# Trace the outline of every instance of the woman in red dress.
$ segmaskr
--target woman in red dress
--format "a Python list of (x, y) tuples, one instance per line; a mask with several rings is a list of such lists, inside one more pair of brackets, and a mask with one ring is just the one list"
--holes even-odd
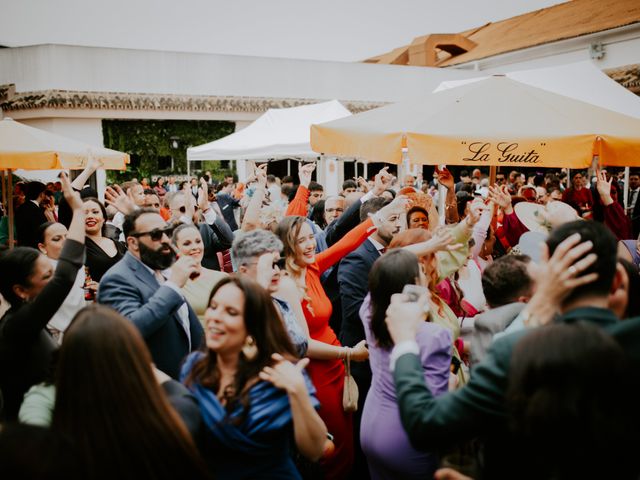
[[(334, 454), (322, 462), (327, 479), (347, 478), (352, 467), (354, 451), (351, 414), (344, 411), (342, 404), (343, 388), (345, 372), (343, 362), (349, 347), (342, 347), (329, 323), (333, 308), (319, 280), (322, 273), (360, 245), (374, 230), (372, 221), (368, 220), (360, 224), (329, 249), (317, 254), (314, 235), (305, 217), (291, 216), (281, 220), (277, 232), (284, 245), (284, 255), (286, 259), (286, 271), (295, 282), (298, 288), (302, 309), (307, 323), (310, 339), (308, 354), (311, 360), (307, 370), (317, 391), (317, 397), (321, 405), (319, 413), (333, 437), (336, 449)], [(351, 349), (351, 360), (362, 361), (369, 357), (364, 340)]]

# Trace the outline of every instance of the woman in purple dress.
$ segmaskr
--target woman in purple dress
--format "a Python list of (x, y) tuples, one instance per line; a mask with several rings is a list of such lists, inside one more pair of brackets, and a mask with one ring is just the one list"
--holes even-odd
[[(360, 437), (362, 449), (367, 458), (371, 479), (417, 479), (432, 478), (439, 463), (435, 454), (414, 450), (402, 426), (398, 409), (392, 371), (389, 364), (390, 354), (393, 344), (385, 323), (385, 313), (393, 293), (401, 293), (406, 284), (426, 285), (427, 281), (420, 268), (418, 259), (414, 254), (405, 250), (397, 249), (387, 253), (376, 261), (369, 276), (369, 293), (360, 310), (360, 316), (364, 325), (369, 351), (369, 359), (372, 372), (372, 383), (366, 398), (362, 418)], [(451, 360), (452, 337), (448, 329), (427, 321), (420, 328), (417, 338), (426, 383), (435, 396), (447, 392)]]

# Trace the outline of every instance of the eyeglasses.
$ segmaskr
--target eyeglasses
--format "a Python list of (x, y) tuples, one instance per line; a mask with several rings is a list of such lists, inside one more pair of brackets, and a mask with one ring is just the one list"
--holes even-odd
[[(284, 257), (280, 257), (272, 262), (272, 269), (275, 269), (275, 267), (278, 267), (278, 269), (282, 270), (285, 268), (286, 264), (286, 258)], [(243, 264), (246, 266), (256, 265), (259, 262), (257, 261), (253, 262), (251, 262)]]
[(162, 239), (163, 235), (167, 235), (167, 237), (171, 237), (172, 233), (173, 233), (174, 227), (167, 227), (163, 229), (154, 229), (150, 231), (146, 232), (135, 232), (130, 234), (130, 236), (137, 238), (148, 235), (152, 241), (159, 241)]
[(336, 212), (340, 213), (344, 212), (344, 209), (342, 208), (328, 208), (324, 210), (326, 211), (324, 212), (331, 213)]

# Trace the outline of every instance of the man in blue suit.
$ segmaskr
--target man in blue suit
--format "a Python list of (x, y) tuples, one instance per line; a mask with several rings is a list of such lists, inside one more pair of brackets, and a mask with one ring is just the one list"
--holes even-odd
[(176, 256), (170, 244), (171, 230), (156, 210), (141, 208), (126, 216), (123, 227), (128, 249), (127, 254), (102, 277), (98, 292), (98, 301), (113, 308), (133, 322), (143, 335), (156, 367), (174, 378), (178, 378), (180, 365), (184, 357), (190, 352), (198, 349), (203, 341), (204, 332), (197, 317), (180, 290), (192, 274), (198, 273), (199, 267), (193, 257), (185, 256), (176, 261)]
[[(370, 270), (375, 262), (384, 252), (394, 236), (402, 229), (404, 215), (402, 210), (388, 212), (390, 214), (378, 220), (379, 228), (355, 250), (343, 258), (339, 265), (337, 276), (340, 294), (342, 319), (339, 339), (342, 345), (353, 347), (365, 338), (364, 328), (359, 315), (360, 308), (368, 292), (368, 278)], [(357, 477), (366, 478), (367, 474), (366, 460), (360, 448), (359, 436), (361, 416), (366, 396), (371, 384), (372, 376), (369, 361), (351, 363), (351, 373), (358, 386), (359, 391), (358, 408), (354, 415), (354, 423), (355, 443), (357, 447), (353, 475)], [(377, 212), (391, 202), (383, 197), (375, 197), (360, 205), (360, 221), (366, 220), (370, 214), (381, 215)]]

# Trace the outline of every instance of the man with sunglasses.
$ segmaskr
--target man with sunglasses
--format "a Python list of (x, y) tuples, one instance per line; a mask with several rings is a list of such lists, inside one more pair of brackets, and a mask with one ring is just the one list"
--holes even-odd
[(135, 324), (144, 338), (157, 368), (177, 379), (181, 362), (188, 353), (199, 348), (203, 338), (203, 329), (196, 315), (183, 296), (181, 289), (190, 277), (199, 274), (200, 266), (191, 256), (185, 256), (177, 259), (170, 240), (172, 232), (157, 211), (147, 208), (141, 208), (127, 215), (123, 225), (128, 250), (127, 254), (104, 275), (99, 286), (98, 301), (112, 307)]

